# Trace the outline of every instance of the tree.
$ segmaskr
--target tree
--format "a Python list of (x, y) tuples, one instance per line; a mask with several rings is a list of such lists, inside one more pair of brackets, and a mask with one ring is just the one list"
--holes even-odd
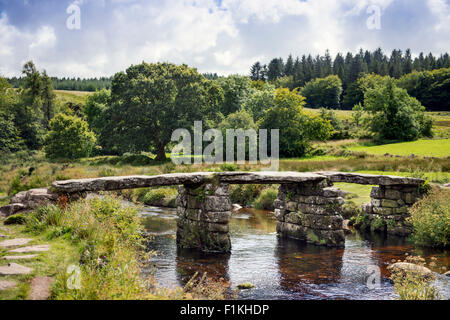
[(297, 157), (304, 156), (310, 150), (310, 144), (313, 139), (320, 140), (325, 140), (330, 137), (333, 129), (329, 121), (324, 120), (317, 116), (312, 116), (308, 115), (303, 112), (303, 107), (305, 103), (305, 98), (299, 94), (297, 90), (291, 91), (285, 88), (280, 88), (275, 91), (274, 104), (271, 108), (267, 109), (263, 118), (257, 123), (260, 129), (276, 129), (280, 129), (280, 155), (287, 157)]
[(3, 155), (20, 150), (23, 142), (20, 138), (20, 133), (16, 127), (14, 122), (13, 107), (17, 102), (17, 95), (15, 90), (13, 90), (7, 80), (1, 77), (0, 78), (0, 153)]
[(83, 110), (90, 128), (92, 130), (99, 136), (105, 126), (105, 112), (108, 112), (110, 101), (110, 91), (103, 89), (100, 91), (98, 91), (93, 94), (88, 96), (86, 100), (86, 105)]
[(366, 124), (377, 140), (394, 140), (409, 141), (418, 139), (421, 136), (431, 136), (432, 119), (425, 115), (425, 109), (418, 100), (408, 95), (406, 90), (396, 87), (394, 80), (390, 79), (385, 85), (377, 85), (373, 88), (369, 88), (365, 93), (363, 110), (367, 113)]
[(256, 63), (252, 65), (250, 72), (250, 75), (251, 79), (255, 81), (262, 80), (263, 76), (262, 73), (263, 67), (262, 67), (260, 62), (256, 62)]
[(273, 81), (280, 77), (284, 75), (284, 71), (285, 69), (284, 65), (283, 60), (282, 58), (276, 58), (272, 60), (271, 61), (268, 66), (267, 76), (269, 81)]
[(389, 75), (384, 77), (379, 75), (373, 74), (369, 74), (371, 75), (366, 75), (360, 78), (356, 81), (350, 85), (345, 96), (344, 95), (343, 104), (344, 108), (351, 109), (356, 105), (364, 103), (364, 95), (367, 89), (373, 88), (377, 85), (383, 85), (390, 79)]
[(332, 75), (325, 78), (316, 79), (309, 82), (302, 88), (301, 93), (306, 98), (307, 106), (310, 108), (318, 108), (322, 107), (333, 108), (339, 108), (339, 104), (340, 96), (342, 92), (342, 82), (338, 76)]
[(252, 82), (250, 78), (245, 76), (235, 75), (229, 75), (231, 76), (219, 78), (217, 82), (221, 88), (223, 92), (223, 101), (220, 105), (218, 110), (225, 116), (229, 114), (233, 113), (241, 109), (243, 103), (247, 98), (250, 93), (251, 89)]
[(253, 120), (256, 122), (262, 118), (266, 110), (274, 105), (274, 96), (275, 90), (274, 86), (266, 82), (264, 85), (264, 87), (259, 90), (253, 90), (243, 105), (243, 109), (247, 110), (253, 117)]
[(74, 159), (89, 156), (95, 146), (96, 140), (94, 133), (89, 130), (87, 122), (77, 117), (61, 114), (59, 114), (50, 121), (50, 130), (47, 134), (44, 141), (44, 149), (47, 157), (52, 159), (63, 158)]
[(53, 86), (52, 81), (44, 70), (41, 77), (41, 93), (42, 109), (44, 125), (46, 129), (49, 129), (49, 121), (53, 118), (55, 111), (55, 103), (54, 101), (56, 96), (53, 91)]
[[(178, 65), (166, 63), (143, 63), (139, 65), (129, 67), (125, 72), (120, 72), (115, 75), (112, 82), (110, 108), (104, 113), (106, 117), (105, 126), (101, 134), (102, 147), (109, 151), (121, 154), (125, 152), (155, 151), (157, 160), (164, 160), (166, 156), (166, 146), (170, 143), (173, 131), (179, 128), (191, 128), (195, 120), (205, 120), (216, 115), (223, 102), (223, 91), (218, 84), (222, 79), (215, 81), (210, 81), (206, 79), (194, 69), (184, 65)], [(249, 83), (250, 78), (245, 77)]]
[(417, 72), (416, 71), (404, 76), (397, 81), (398, 86), (407, 90), (409, 94), (417, 99), (430, 111), (450, 110), (450, 68), (445, 68), (431, 71)]

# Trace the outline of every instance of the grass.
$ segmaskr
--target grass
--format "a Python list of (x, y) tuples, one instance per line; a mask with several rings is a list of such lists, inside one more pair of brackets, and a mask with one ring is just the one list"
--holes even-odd
[(370, 199), (370, 195), (372, 188), (375, 186), (369, 185), (363, 185), (347, 183), (334, 183), (334, 187), (335, 186), (342, 190), (350, 193), (350, 194), (347, 198), (347, 199), (351, 199), (355, 204), (359, 206), (363, 204), (370, 203), (371, 197)]
[(376, 145), (369, 146), (363, 145), (354, 146), (348, 147), (348, 150), (359, 152), (365, 152), (369, 154), (376, 155), (383, 155), (388, 154), (402, 156), (409, 156), (413, 154), (416, 156), (441, 157), (450, 157), (450, 139), (442, 139), (440, 140), (421, 140), (410, 142), (406, 142), (389, 144), (376, 146)]
[[(50, 298), (57, 300), (131, 300), (144, 299), (148, 300), (163, 299), (221, 299), (230, 298), (230, 284), (226, 281), (215, 281), (204, 274), (199, 277), (195, 276), (184, 288), (167, 289), (158, 286), (152, 276), (143, 276), (142, 272), (143, 262), (151, 259), (153, 253), (145, 250), (147, 242), (142, 235), (143, 226), (136, 207), (132, 206), (122, 206), (120, 199), (109, 196), (101, 198), (85, 199), (74, 202), (62, 207), (50, 205), (39, 208), (28, 215), (26, 225), (10, 226), (12, 237), (22, 237), (33, 238), (32, 244), (51, 244), (50, 251), (42, 253), (38, 258), (20, 263), (34, 269), (31, 275), (1, 277), (5, 279), (16, 280), (19, 284), (17, 288), (0, 292), (0, 299), (26, 299), (30, 291), (30, 282), (36, 276), (48, 276), (54, 278)], [(67, 271), (72, 264), (80, 269), (80, 288), (68, 288), (68, 282), (70, 275)], [(0, 256), (5, 254), (7, 250), (0, 249)], [(0, 260), (2, 264), (7, 263)]]

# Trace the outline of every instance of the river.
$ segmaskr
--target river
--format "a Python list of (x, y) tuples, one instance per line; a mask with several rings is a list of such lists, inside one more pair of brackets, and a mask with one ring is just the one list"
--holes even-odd
[[(168, 287), (183, 286), (197, 272), (207, 272), (209, 276), (226, 279), (234, 287), (241, 283), (249, 282), (256, 286), (252, 289), (239, 291), (239, 299), (282, 299), (286, 300), (303, 299), (358, 299), (367, 300), (394, 299), (395, 295), (392, 284), (388, 278), (389, 274), (386, 268), (394, 260), (404, 260), (407, 254), (420, 255), (430, 261), (431, 257), (435, 257), (433, 271), (450, 270), (450, 252), (442, 250), (423, 250), (415, 248), (404, 239), (393, 237), (386, 238), (380, 235), (362, 236), (355, 232), (346, 236), (345, 248), (327, 248), (304, 244), (297, 241), (276, 237), (276, 220), (271, 212), (244, 208), (234, 213), (230, 226), (232, 249), (231, 254), (208, 255), (188, 250), (177, 249), (175, 237), (176, 229), (176, 213), (173, 209), (150, 207), (144, 207), (142, 213), (146, 230), (154, 236), (148, 248), (158, 251), (146, 270), (153, 273), (159, 285)], [(442, 275), (443, 281), (437, 281), (445, 298), (450, 298), (448, 282)]]

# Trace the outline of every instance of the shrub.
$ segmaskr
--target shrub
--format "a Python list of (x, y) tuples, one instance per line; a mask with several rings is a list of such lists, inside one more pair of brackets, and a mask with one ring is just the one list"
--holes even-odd
[(276, 199), (277, 199), (278, 195), (278, 189), (273, 187), (272, 188), (264, 189), (260, 194), (256, 200), (254, 201), (253, 206), (254, 208), (259, 209), (273, 210), (274, 208), (273, 204)]
[(21, 214), (16, 214), (8, 217), (4, 220), (4, 224), (7, 225), (22, 225), (27, 223), (27, 218), (25, 215)]
[(62, 114), (58, 114), (50, 123), (50, 130), (45, 138), (44, 149), (47, 157), (52, 159), (59, 158), (63, 158), (74, 159), (89, 156), (91, 153), (95, 144), (96, 140), (94, 133), (89, 130), (87, 122), (79, 118)]
[(450, 243), (450, 191), (442, 189), (435, 189), (420, 201), (415, 204), (410, 211), (411, 214), (410, 221), (413, 227), (413, 239), (416, 244), (431, 247), (448, 247)]
[(167, 207), (175, 207), (175, 200), (177, 196), (177, 190), (174, 188), (160, 188), (156, 189), (151, 189), (147, 192), (139, 197), (138, 200), (148, 205)]
[(250, 185), (230, 185), (230, 198), (232, 203), (236, 203), (245, 206), (251, 206), (255, 200), (260, 194), (265, 187), (266, 186), (260, 185), (254, 185), (248, 184)]

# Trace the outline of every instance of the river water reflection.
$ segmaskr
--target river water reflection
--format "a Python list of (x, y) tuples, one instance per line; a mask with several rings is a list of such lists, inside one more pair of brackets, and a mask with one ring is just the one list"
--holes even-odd
[[(293, 240), (279, 238), (276, 234), (276, 222), (272, 212), (244, 209), (234, 212), (230, 227), (231, 233), (232, 250), (231, 254), (208, 255), (188, 250), (177, 249), (175, 240), (176, 224), (176, 214), (174, 210), (151, 207), (144, 207), (143, 212), (146, 231), (155, 236), (148, 248), (159, 252), (152, 260), (153, 269), (151, 265), (147, 270), (152, 270), (159, 284), (167, 287), (182, 286), (197, 272), (206, 272), (211, 276), (229, 281), (233, 287), (244, 282), (251, 282), (256, 288), (249, 290), (242, 290), (239, 299), (392, 299), (394, 295), (393, 288), (387, 277), (388, 273), (386, 269), (393, 259), (404, 260), (406, 254), (419, 254), (426, 258), (436, 257), (436, 270), (443, 268), (450, 269), (450, 257), (448, 251), (419, 251), (402, 239), (391, 237), (387, 239), (380, 236), (372, 236), (366, 239), (355, 233), (347, 236), (345, 249), (327, 248), (303, 244)], [(379, 288), (369, 289), (367, 285), (367, 279), (373, 272), (373, 266), (378, 266), (381, 273), (381, 280)]]

